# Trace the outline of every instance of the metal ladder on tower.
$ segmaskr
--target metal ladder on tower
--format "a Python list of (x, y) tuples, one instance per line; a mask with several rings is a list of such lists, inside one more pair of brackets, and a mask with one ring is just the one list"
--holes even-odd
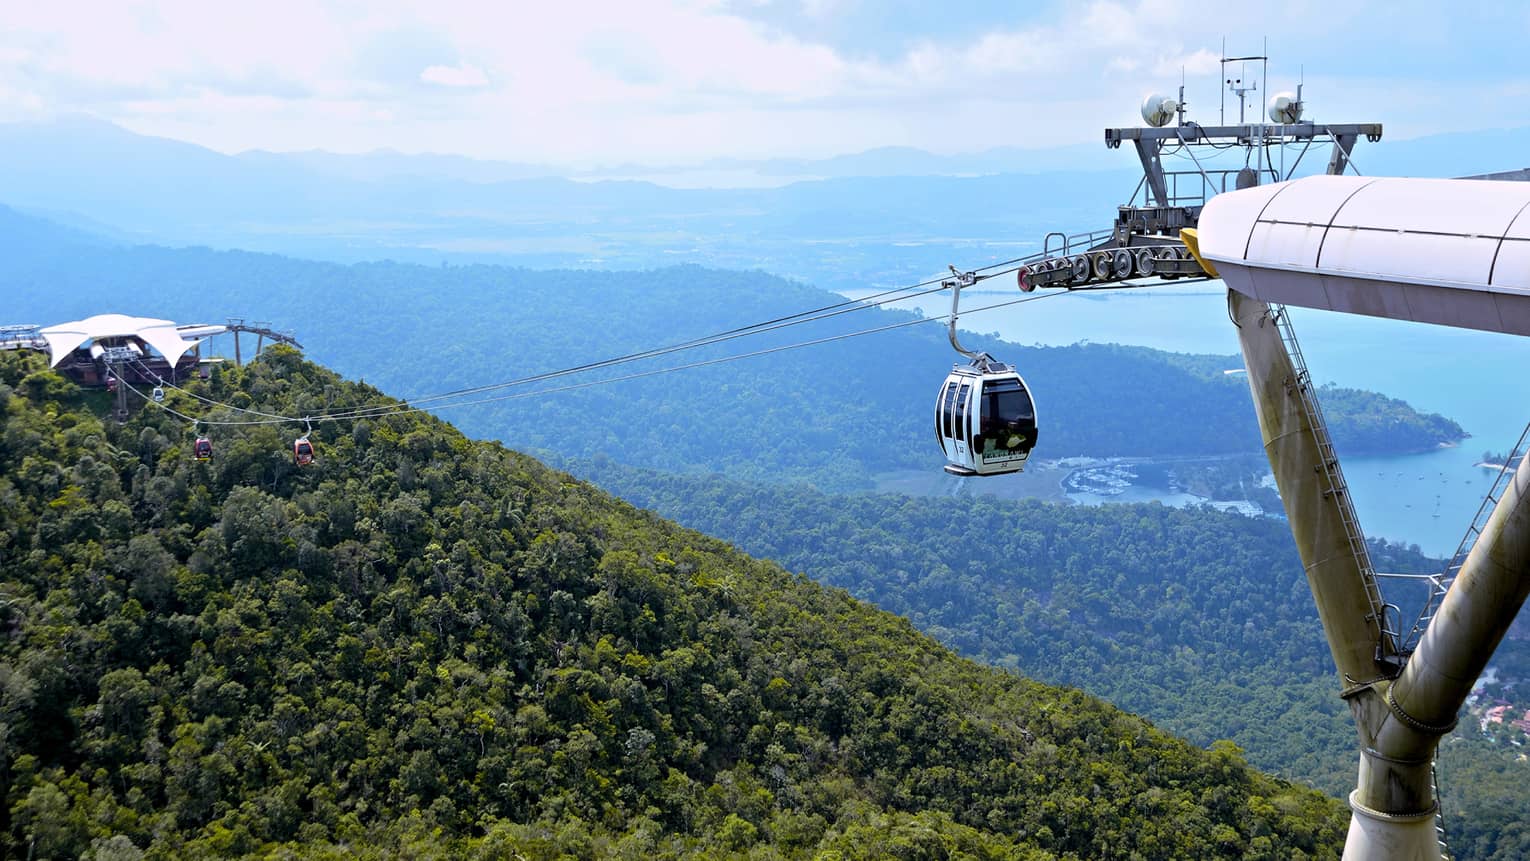
[(1311, 378), (1287, 311), (1283, 306), (1271, 306), (1270, 315), (1278, 329), (1295, 371), (1295, 377), (1289, 384), (1296, 394), (1311, 428), (1320, 453), (1322, 472), (1327, 485), (1326, 495), (1335, 500), (1351, 551), (1361, 574), (1371, 611), (1368, 621), (1376, 620), (1380, 635), (1376, 656), (1378, 660), (1396, 658), (1400, 623), (1395, 625), (1393, 617), (1401, 611), (1384, 601), (1357, 516), (1317, 398)]
[[(1515, 472), (1519, 463), (1526, 453), (1526, 445), (1530, 438), (1530, 425), (1527, 425), (1502, 466), (1456, 550), (1441, 573), (1428, 578), (1430, 591), (1426, 603), (1414, 625), (1402, 643), (1404, 654), (1411, 654), (1428, 628), (1481, 532), (1502, 494), (1503, 487)], [(1443, 805), (1439, 788), (1436, 762), (1431, 767), (1432, 790), (1438, 804), (1435, 823), (1437, 840), (1443, 859), (1450, 860), (1443, 819)]]
[(1432, 621), (1452, 583), (1460, 571), (1503, 493), (1504, 486), (1512, 477), (1521, 459), (1525, 456), (1527, 443), (1530, 439), (1530, 425), (1527, 425), (1495, 478), (1458, 547), (1440, 574), (1429, 577), (1430, 592), (1417, 620), (1403, 642), (1403, 651), (1411, 653)]
[(1443, 819), (1443, 801), (1440, 793), (1437, 768), (1438, 753), (1431, 764), (1431, 790), (1436, 801), (1436, 815), (1435, 819), (1436, 837), (1442, 861), (1452, 861), (1446, 842), (1446, 836)]

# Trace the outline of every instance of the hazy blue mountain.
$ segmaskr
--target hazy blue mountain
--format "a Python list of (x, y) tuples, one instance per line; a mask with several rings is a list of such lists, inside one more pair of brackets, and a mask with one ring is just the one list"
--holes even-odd
[(428, 153), (409, 154), (384, 149), (358, 154), (342, 154), (319, 150), (280, 153), (261, 150), (245, 151), (234, 156), (241, 162), (269, 167), (302, 169), (328, 177), (364, 181), (380, 181), (410, 177), (422, 177), (480, 183), (487, 183), (558, 176), (563, 172), (552, 166), (478, 159), (457, 155)]
[[(939, 154), (905, 146), (891, 146), (822, 158), (783, 158), (748, 160), (712, 160), (701, 166), (717, 169), (751, 170), (763, 177), (802, 177), (825, 178), (922, 176), (969, 176), (1008, 173), (1037, 173), (1045, 171), (1105, 171), (1119, 169), (1116, 159), (1107, 157), (1102, 144), (1078, 144), (1069, 146), (1035, 149), (1010, 146), (995, 147), (979, 151)], [(621, 170), (630, 174), (643, 169), (629, 164)], [(685, 166), (671, 166), (670, 171), (693, 169)]]
[(230, 217), (232, 207), (247, 218), (299, 203), (305, 176), (259, 169), (240, 171), (230, 157), (184, 142), (135, 134), (112, 124), (86, 117), (71, 116), (49, 124), (0, 124), (0, 180), (12, 205), (71, 211), (122, 228), (147, 232), (163, 239), (180, 238), (165, 229), (173, 226), (188, 232), (211, 219)]
[(95, 247), (113, 244), (113, 239), (103, 234), (89, 229), (62, 223), (54, 219), (21, 212), (0, 204), (0, 248), (13, 250), (25, 247), (33, 250), (58, 249), (69, 249), (80, 246)]
[[(0, 183), (6, 203), (126, 241), (236, 248), (347, 262), (387, 259), (417, 263), (509, 263), (536, 268), (642, 269), (684, 261), (723, 269), (760, 269), (837, 290), (914, 283), (952, 263), (967, 269), (1038, 251), (1045, 233), (1103, 229), (1138, 184), (1133, 153), (1091, 145), (1031, 151), (1008, 147), (944, 156), (895, 146), (825, 159), (711, 160), (699, 168), (761, 175), (829, 177), (764, 188), (677, 188), (631, 179), (588, 181), (548, 174), (548, 167), (435, 155), (252, 152), (231, 156), (179, 141), (139, 135), (99, 120), (74, 116), (53, 123), (0, 125)], [(1459, 175), (1518, 166), (1530, 128), (1361, 145), (1356, 161), (1366, 173)], [(683, 174), (686, 164), (654, 169), (631, 164), (593, 176)]]
[(556, 176), (584, 181), (636, 177), (668, 177), (680, 188), (707, 187), (690, 176), (754, 174), (758, 181), (743, 183), (745, 187), (774, 186), (794, 181), (866, 177), (972, 176), (1053, 171), (1110, 171), (1122, 168), (1118, 159), (1108, 156), (1102, 144), (1093, 143), (1035, 149), (1012, 146), (995, 147), (973, 152), (935, 153), (907, 146), (890, 146), (820, 158), (711, 158), (700, 162), (647, 165), (630, 162), (592, 167), (557, 166), (481, 159), (436, 153), (406, 154), (387, 149), (357, 154), (341, 154), (318, 150), (282, 153), (255, 150), (238, 154), (236, 158), (257, 164), (295, 166), (329, 176), (369, 181), (414, 177), (487, 183)]
[(509, 190), (478, 182), (445, 179), (439, 175), (442, 163), (457, 165), (457, 160), (420, 157), (421, 172), (396, 176), (383, 169), (392, 182), (366, 181), (364, 167), (348, 171), (362, 178), (348, 177), (335, 165), (350, 158), (367, 165), (371, 156), (230, 156), (184, 142), (134, 134), (112, 124), (84, 117), (70, 117), (51, 124), (0, 124), (0, 178), (10, 204), (72, 210), (107, 223), (149, 231), (166, 240), (203, 241), (207, 236), (234, 235), (242, 228), (256, 232), (293, 217), (303, 226), (331, 222), (339, 234), (345, 220), (376, 221), (462, 206), (470, 212), (496, 208), (506, 212), (541, 211), (555, 200), (575, 210), (602, 199), (623, 207), (652, 206), (666, 190), (619, 182), (599, 189), (558, 179), (524, 181)]
[(142, 233), (124, 229), (89, 217), (72, 210), (59, 210), (40, 207), (24, 207), (13, 210), (6, 206), (8, 212), (28, 216), (84, 234), (94, 244), (140, 244), (152, 241), (150, 237)]
[(1016, 256), (1053, 228), (1103, 227), (1134, 182), (1122, 158), (1117, 170), (990, 176), (845, 177), (772, 188), (678, 189), (637, 181), (582, 182), (563, 177), (510, 178), (536, 169), (446, 157), (381, 154), (342, 156), (322, 153), (225, 155), (188, 144), (143, 136), (89, 118), (72, 118), (47, 125), (0, 125), (0, 183), (6, 203), (24, 209), (43, 209), (80, 223), (99, 223), (145, 241), (267, 251), (348, 262), (383, 259), (428, 263), (509, 262), (536, 267), (646, 268), (684, 261), (731, 269), (763, 269), (833, 287), (917, 281), (951, 261), (968, 267)]
[[(140, 135), (89, 117), (70, 117), (49, 124), (0, 124), (0, 183), (6, 203), (126, 240), (239, 248), (348, 262), (384, 259), (423, 263), (509, 262), (539, 268), (644, 269), (683, 261), (730, 269), (762, 269), (837, 289), (912, 283), (953, 263), (967, 268), (1037, 251), (1044, 233), (1103, 228), (1138, 184), (1133, 154), (1093, 144), (1034, 151), (1007, 147), (944, 156), (896, 146), (824, 159), (714, 160), (696, 166), (622, 167), (560, 176), (543, 166), (434, 155), (251, 152), (230, 156), (187, 143)], [(1465, 174), (1516, 166), (1530, 130), (1520, 129), (1361, 145), (1355, 160), (1368, 173)], [(761, 188), (678, 188), (618, 177), (679, 175), (695, 168), (773, 177), (818, 176), (826, 178)]]

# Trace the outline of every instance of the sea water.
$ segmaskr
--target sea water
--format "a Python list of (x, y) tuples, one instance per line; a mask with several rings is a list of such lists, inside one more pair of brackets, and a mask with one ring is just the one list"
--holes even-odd
[[(1314, 381), (1376, 391), (1457, 421), (1471, 436), (1458, 446), (1422, 454), (1378, 457), (1339, 455), (1366, 535), (1417, 545), (1428, 554), (1443, 556), (1454, 552), (1497, 472), (1476, 466), (1484, 451), (1509, 452), (1530, 418), (1530, 338), (1296, 308), (1290, 308), (1291, 320)], [(1021, 344), (1066, 345), (1081, 342), (1132, 344), (1181, 353), (1239, 355), (1236, 332), (1228, 318), (1225, 291), (1218, 282), (1090, 293), (1056, 293), (1042, 300), (964, 316), (962, 326)], [(947, 314), (950, 299), (934, 294), (894, 306), (919, 310), (929, 317)], [(1136, 486), (1119, 500), (1153, 498), (1172, 504), (1200, 500)], [(980, 291), (962, 304), (977, 307), (1020, 295)], [(1241, 359), (1232, 359), (1228, 369), (1242, 368)]]

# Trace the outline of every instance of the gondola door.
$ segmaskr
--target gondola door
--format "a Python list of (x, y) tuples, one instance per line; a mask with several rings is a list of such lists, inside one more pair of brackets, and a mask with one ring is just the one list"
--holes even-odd
[(951, 456), (951, 451), (949, 443), (949, 417), (951, 400), (954, 396), (955, 382), (948, 378), (939, 391), (937, 397), (934, 413), (934, 424), (937, 440), (948, 463)]
[(972, 467), (972, 457), (969, 446), (970, 434), (970, 414), (969, 405), (973, 386), (968, 382), (963, 381), (960, 385), (955, 396), (953, 405), (951, 433), (954, 457), (953, 462), (968, 469)]
[(1017, 374), (984, 379), (973, 410), (976, 434), (972, 437), (976, 469), (983, 474), (998, 474), (1022, 470), (1035, 443), (1036, 435), (1035, 407), (1028, 391)]

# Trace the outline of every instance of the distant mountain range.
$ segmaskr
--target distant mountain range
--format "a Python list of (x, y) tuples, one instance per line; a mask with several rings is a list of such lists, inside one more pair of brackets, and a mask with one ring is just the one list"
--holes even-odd
[[(1018, 242), (1035, 241), (1057, 225), (1102, 227), (1135, 180), (1125, 163), (1112, 170), (969, 176), (845, 176), (765, 188), (679, 189), (644, 181), (537, 175), (543, 168), (441, 156), (246, 153), (230, 156), (178, 141), (142, 136), (100, 121), (73, 118), (46, 125), (0, 125), (0, 202), (119, 241), (248, 249), (347, 262), (382, 259), (429, 263), (509, 262), (535, 267), (644, 268), (684, 261), (737, 269), (762, 269), (832, 287), (912, 281), (954, 260), (970, 266), (1016, 256)], [(841, 169), (866, 171), (876, 159), (908, 165), (915, 154), (883, 151)], [(771, 170), (795, 170), (803, 166), (780, 163)]]
[[(890, 146), (820, 158), (716, 158), (690, 163), (649, 164), (631, 163), (582, 167), (482, 159), (439, 153), (406, 154), (386, 148), (353, 155), (317, 150), (286, 152), (252, 150), (228, 156), (184, 141), (137, 134), (107, 121), (84, 115), (69, 115), (48, 123), (0, 123), (0, 151), (9, 159), (20, 158), (32, 167), (89, 160), (106, 165), (119, 158), (123, 164), (169, 158), (193, 172), (214, 165), (240, 166), (254, 175), (288, 173), (367, 182), (422, 178), (482, 184), (553, 178), (595, 181), (641, 177), (655, 178), (654, 184), (691, 188), (699, 176), (755, 176), (751, 182), (710, 184), (714, 188), (787, 184), (796, 181), (862, 177), (964, 177), (1014, 173), (1031, 174), (1056, 171), (1107, 172), (1129, 168), (1096, 143), (1044, 148), (1001, 146), (975, 151), (940, 154), (905, 146)], [(1379, 147), (1366, 146), (1355, 156), (1372, 173), (1441, 176), (1487, 173), (1523, 167), (1530, 159), (1518, 156), (1530, 142), (1529, 126), (1433, 135), (1406, 140), (1385, 139)]]
[[(334, 178), (376, 181), (420, 176), (479, 183), (487, 183), (556, 177), (587, 181), (646, 178), (659, 185), (684, 187), (728, 187), (730, 177), (734, 184), (746, 187), (777, 186), (797, 181), (857, 177), (938, 176), (975, 176), (1005, 173), (1036, 173), (1054, 170), (1108, 171), (1114, 168), (1113, 159), (1102, 159), (1100, 147), (1087, 144), (1045, 149), (998, 147), (971, 153), (937, 154), (910, 147), (887, 147), (817, 159), (795, 158), (755, 159), (717, 158), (694, 163), (651, 165), (628, 163), (581, 168), (477, 159), (463, 156), (435, 154), (406, 154), (386, 149), (360, 154), (338, 154), (320, 150), (280, 153), (257, 150), (240, 153), (232, 157), (251, 165), (296, 167)], [(77, 124), (109, 123), (86, 119)]]
[[(1138, 182), (1135, 156), (1089, 144), (1040, 151), (1006, 147), (949, 155), (892, 147), (823, 159), (715, 160), (695, 165), (625, 165), (584, 171), (445, 155), (248, 152), (230, 156), (182, 141), (139, 135), (98, 119), (75, 116), (44, 124), (0, 124), (0, 202), (116, 241), (211, 245), (349, 261), (389, 258), (414, 262), (510, 262), (537, 267), (636, 268), (686, 261), (730, 268), (758, 268), (828, 286), (884, 285), (918, 279), (954, 260), (979, 265), (1033, 251), (1047, 232), (1105, 228)], [(1530, 140), (1530, 127), (1361, 145), (1354, 158), (1364, 172), (1448, 176), (1521, 168)], [(720, 187), (678, 187), (709, 182)]]

